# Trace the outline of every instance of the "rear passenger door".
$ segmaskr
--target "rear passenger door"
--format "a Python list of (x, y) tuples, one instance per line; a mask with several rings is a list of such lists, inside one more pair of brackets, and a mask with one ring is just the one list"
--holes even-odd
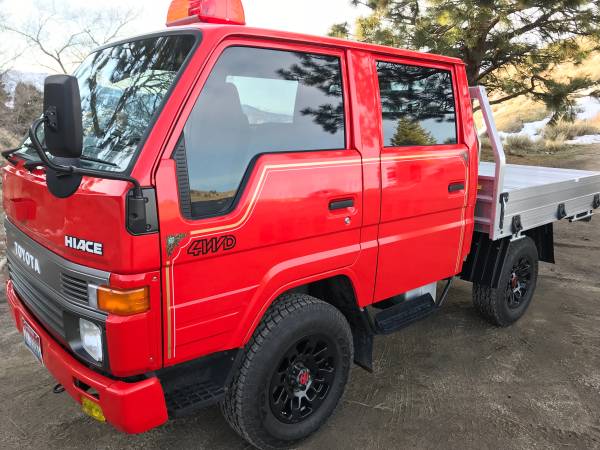
[(380, 59), (376, 61), (380, 96), (382, 132), (381, 158), (382, 184), (381, 221), (379, 231), (380, 248), (375, 295), (376, 302), (456, 274), (460, 268), (459, 253), (464, 237), (468, 179), (468, 154), (457, 125), (460, 120), (455, 96), (456, 88), (453, 66), (421, 63), (408, 60)]
[(168, 365), (192, 358), (241, 346), (266, 308), (266, 302), (281, 289), (316, 275), (351, 265), (359, 256), (362, 213), (362, 171), (360, 155), (351, 145), (348, 123), (349, 109), (343, 52), (312, 47), (232, 40), (217, 49), (200, 81), (191, 110), (185, 113), (177, 133), (179, 141), (170, 158), (163, 159), (157, 175), (161, 237), (164, 246), (165, 354)]

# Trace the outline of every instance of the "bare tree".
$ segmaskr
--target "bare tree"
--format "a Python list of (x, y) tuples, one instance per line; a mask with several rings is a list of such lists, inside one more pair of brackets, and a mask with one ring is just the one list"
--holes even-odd
[(140, 10), (127, 8), (92, 8), (88, 5), (83, 9), (72, 4), (63, 4), (59, 10), (53, 2), (50, 6), (45, 2), (38, 5), (39, 16), (19, 25), (3, 25), (6, 30), (23, 38), (29, 47), (39, 52), (44, 61), (39, 64), (52, 72), (69, 73), (73, 67), (81, 62), (94, 48), (105, 44), (121, 35), (129, 24), (136, 19)]
[[(0, 84), (1, 86), (1, 81), (6, 73), (12, 68), (15, 61), (23, 52), (22, 49), (11, 48), (10, 45), (5, 45), (0, 46)], [(4, 37), (7, 31), (7, 24), (8, 22), (6, 16), (3, 12), (4, 10), (3, 5), (5, 0), (0, 0), (0, 41), (5, 41)]]

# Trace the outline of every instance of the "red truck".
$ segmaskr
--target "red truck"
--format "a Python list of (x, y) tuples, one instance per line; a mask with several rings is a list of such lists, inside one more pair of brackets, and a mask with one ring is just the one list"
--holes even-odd
[[(463, 62), (452, 58), (342, 40), (245, 27), (242, 5), (238, 0), (175, 0), (170, 9), (167, 30), (110, 44), (93, 52), (71, 76), (51, 76), (45, 82), (44, 111), (21, 148), (4, 152), (3, 189), (10, 277), (6, 292), (15, 322), (28, 347), (59, 383), (54, 390), (66, 390), (89, 415), (128, 433), (140, 433), (208, 405), (219, 403), (227, 421), (247, 441), (260, 448), (287, 447), (316, 431), (331, 415), (342, 396), (352, 362), (371, 371), (374, 336), (393, 333), (439, 310), (455, 276), (474, 283), (473, 304), (485, 319), (498, 326), (511, 325), (525, 313), (535, 292), (539, 261), (554, 262), (553, 223), (558, 220), (589, 220), (600, 204), (600, 173), (507, 165), (483, 88), (469, 88)], [(495, 163), (481, 163), (472, 106), (474, 100), (480, 103), (494, 149)]]

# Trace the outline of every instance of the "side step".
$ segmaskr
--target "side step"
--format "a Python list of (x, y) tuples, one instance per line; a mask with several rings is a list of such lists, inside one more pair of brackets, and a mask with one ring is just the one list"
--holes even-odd
[(378, 334), (390, 334), (408, 326), (413, 323), (427, 317), (437, 310), (436, 305), (431, 294), (426, 294), (415, 299), (394, 305), (377, 313), (374, 318), (374, 324)]
[(189, 415), (200, 409), (214, 404), (222, 400), (227, 386), (234, 371), (234, 367), (241, 352), (237, 349), (211, 355), (195, 360), (164, 369), (157, 374), (163, 388), (168, 413), (171, 418)]
[(215, 404), (223, 398), (225, 391), (223, 386), (216, 385), (210, 381), (205, 381), (179, 387), (165, 393), (165, 399), (169, 417), (180, 417), (189, 415), (201, 408)]

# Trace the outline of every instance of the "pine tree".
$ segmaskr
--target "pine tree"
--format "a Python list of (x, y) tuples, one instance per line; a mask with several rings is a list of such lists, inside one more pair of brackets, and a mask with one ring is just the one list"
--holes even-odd
[[(579, 77), (561, 82), (551, 79), (552, 71), (557, 65), (567, 62), (580, 63), (592, 51), (600, 49), (600, 1), (565, 0), (351, 0), (351, 4), (368, 6), (372, 12), (369, 16), (358, 19), (354, 38), (364, 41), (437, 53), (461, 58), (467, 65), (467, 74), (470, 85), (485, 85), (490, 93), (494, 105), (526, 94), (543, 101), (556, 112), (564, 111), (567, 103), (573, 99), (573, 95), (586, 91), (598, 81), (587, 77)], [(344, 27), (338, 26), (333, 29), (338, 37), (343, 34)], [(560, 105), (552, 102), (561, 97), (565, 100)]]
[(397, 147), (408, 146), (426, 146), (435, 144), (435, 140), (432, 135), (423, 128), (418, 122), (410, 120), (406, 118), (403, 118), (398, 121), (396, 131), (391, 141), (392, 145)]

